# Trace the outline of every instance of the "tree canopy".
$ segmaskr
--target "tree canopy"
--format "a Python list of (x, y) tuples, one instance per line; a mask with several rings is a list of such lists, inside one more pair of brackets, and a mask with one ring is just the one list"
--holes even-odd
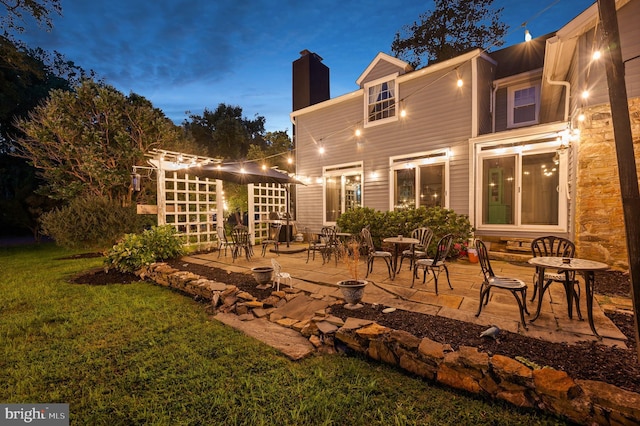
[(504, 43), (503, 39), (508, 28), (500, 19), (503, 8), (492, 10), (493, 0), (435, 0), (435, 10), (420, 15), (420, 21), (403, 27), (401, 31), (396, 34), (391, 49), (394, 55), (410, 63), (417, 69), (423, 63), (430, 64), (450, 59), (474, 48), (482, 48), (499, 47)]
[(52, 20), (52, 14), (62, 15), (62, 8), (59, 0), (0, 0), (0, 4), (4, 6), (6, 10), (6, 14), (0, 14), (0, 28), (6, 37), (12, 29), (21, 34), (25, 29), (23, 25), (27, 16), (31, 17), (42, 27), (49, 30), (53, 27)]
[(16, 142), (14, 155), (24, 158), (37, 169), (46, 183), (42, 189), (52, 198), (65, 200), (84, 195), (100, 196), (126, 204), (130, 199), (130, 175), (133, 165), (144, 165), (144, 154), (152, 148), (177, 149), (197, 151), (184, 137), (180, 128), (176, 126), (146, 99), (134, 93), (126, 96), (110, 86), (87, 79), (73, 92), (62, 90), (53, 90), (45, 103), (35, 108), (28, 116), (17, 121), (16, 126), (23, 134)]
[(202, 115), (190, 114), (190, 122), (185, 120), (183, 124), (185, 128), (199, 145), (207, 147), (209, 157), (228, 159), (238, 159), (245, 158), (249, 150), (250, 145), (255, 145), (261, 148), (267, 147), (264, 137), (265, 129), (265, 120), (264, 116), (257, 116), (253, 121), (243, 116), (241, 107), (228, 105), (220, 103), (214, 111), (205, 108)]

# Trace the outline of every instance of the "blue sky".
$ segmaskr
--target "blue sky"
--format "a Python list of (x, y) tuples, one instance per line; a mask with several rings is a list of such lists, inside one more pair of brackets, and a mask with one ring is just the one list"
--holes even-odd
[[(134, 92), (144, 96), (178, 124), (188, 117), (186, 111), (201, 114), (205, 108), (214, 109), (221, 103), (241, 106), (246, 117), (265, 116), (267, 131), (292, 130), (289, 115), (291, 108), (291, 63), (299, 57), (299, 52), (306, 49), (319, 54), (330, 69), (331, 98), (357, 90), (355, 81), (379, 52), (389, 53), (394, 34), (433, 6), (433, 1), (398, 0), (394, 1), (334, 0), (303, 1), (297, 0), (107, 0), (61, 0), (63, 16), (54, 16), (54, 29), (49, 32), (33, 27), (19, 37), (31, 46), (58, 51), (83, 68), (95, 70), (109, 84), (126, 94)], [(557, 30), (592, 4), (593, 0), (552, 0), (532, 1), (494, 0), (494, 7), (505, 7), (501, 19), (510, 27), (505, 46), (521, 42), (524, 34), (523, 22), (534, 37)]]

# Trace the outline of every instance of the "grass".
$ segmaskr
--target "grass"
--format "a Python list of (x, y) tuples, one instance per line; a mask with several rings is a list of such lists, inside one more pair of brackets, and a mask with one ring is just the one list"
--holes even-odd
[(472, 424), (563, 424), (559, 420), (536, 412), (521, 410), (499, 402), (487, 401), (444, 389), (420, 379), (413, 378), (391, 367), (362, 359), (342, 356), (319, 356), (293, 363), (271, 348), (207, 317), (203, 306), (182, 295), (149, 283), (100, 286), (69, 284), (65, 280), (73, 274), (101, 265), (101, 259), (62, 259), (74, 253), (46, 244), (15, 248), (0, 248), (0, 397), (2, 403), (70, 403), (71, 425), (180, 425), (223, 424), (275, 425)]

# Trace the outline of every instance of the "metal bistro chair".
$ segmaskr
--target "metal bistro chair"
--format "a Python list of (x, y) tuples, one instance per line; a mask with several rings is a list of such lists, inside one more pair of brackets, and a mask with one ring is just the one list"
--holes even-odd
[(227, 253), (227, 249), (229, 246), (233, 252), (233, 243), (229, 241), (228, 240), (225, 231), (224, 227), (217, 227), (218, 247), (218, 258), (220, 258), (220, 254), (224, 248), (225, 256), (226, 258)]
[(367, 272), (366, 277), (368, 277), (369, 273), (372, 272), (374, 260), (377, 258), (383, 258), (388, 268), (389, 278), (393, 278), (392, 273), (392, 253), (387, 251), (376, 250), (369, 229), (363, 228), (361, 232), (362, 240), (367, 249)]
[(320, 239), (324, 246), (321, 252), (323, 256), (323, 264), (330, 261), (332, 253), (334, 256), (337, 267), (338, 260), (340, 256), (340, 242), (337, 237), (335, 227), (331, 226), (326, 226), (321, 229), (321, 234)]
[(410, 249), (404, 250), (401, 255), (400, 263), (397, 271), (400, 272), (404, 258), (410, 258), (410, 265), (409, 270), (413, 269), (414, 263), (417, 259), (428, 257), (428, 248), (433, 236), (433, 231), (427, 227), (421, 227), (413, 230), (411, 236), (413, 238), (417, 239), (421, 242)]
[(233, 262), (244, 251), (246, 259), (249, 260), (253, 254), (253, 252), (250, 238), (249, 233), (247, 228), (243, 226), (237, 226), (233, 228), (232, 236), (233, 244), (234, 244), (232, 252), (233, 256)]
[(308, 263), (310, 257), (313, 252), (313, 260), (315, 260), (315, 253), (319, 251), (322, 255), (325, 248), (325, 244), (319, 239), (318, 234), (313, 232), (307, 227), (304, 228), (305, 238), (307, 239), (308, 245), (307, 254), (308, 252), (306, 263)]
[(527, 327), (523, 313), (529, 314), (526, 305), (526, 292), (527, 288), (525, 283), (520, 279), (496, 276), (493, 271), (490, 262), (487, 249), (484, 243), (480, 240), (476, 240), (476, 247), (481, 268), (483, 273), (484, 279), (480, 289), (480, 299), (479, 308), (476, 314), (477, 318), (480, 314), (482, 307), (488, 303), (491, 289), (493, 287), (510, 291), (516, 299), (519, 307), (521, 323), (526, 330)]
[[(547, 256), (552, 257), (573, 258), (575, 254), (575, 246), (573, 242), (565, 238), (553, 236), (543, 236), (532, 240), (531, 247), (533, 257), (538, 257)], [(569, 300), (569, 292), (573, 290), (573, 298), (576, 303), (576, 309), (579, 319), (583, 320), (579, 306), (580, 292), (579, 282), (575, 276), (575, 271), (564, 271), (560, 269), (554, 272), (549, 272), (545, 271), (543, 279), (544, 283), (541, 291), (544, 294), (550, 285), (555, 282), (563, 284), (567, 295), (567, 300)], [(533, 278), (534, 286), (534, 290), (533, 295), (530, 301), (534, 302), (538, 289), (538, 273), (537, 268)], [(568, 316), (572, 319), (572, 306), (568, 306)], [(541, 297), (538, 304), (541, 305)]]
[(262, 241), (262, 257), (264, 257), (268, 248), (269, 244), (273, 244), (275, 249), (276, 254), (279, 256), (279, 240), (280, 232), (283, 225), (279, 223), (277, 224), (270, 224), (268, 230), (268, 234), (269, 232), (268, 238)]
[(448, 269), (446, 263), (446, 258), (450, 250), (453, 239), (453, 234), (448, 234), (441, 238), (436, 247), (436, 255), (432, 258), (417, 259), (415, 262), (411, 287), (413, 287), (418, 271), (420, 268), (424, 270), (423, 279), (423, 284), (426, 280), (427, 271), (430, 270), (434, 277), (435, 290), (436, 296), (438, 293), (438, 278), (441, 271), (443, 268), (445, 271), (449, 287), (453, 290), (450, 282)]
[(273, 279), (274, 282), (273, 285), (276, 285), (276, 290), (279, 291), (281, 281), (287, 282), (292, 289), (292, 279), (290, 273), (283, 272), (280, 264), (272, 257), (271, 261), (274, 272)]

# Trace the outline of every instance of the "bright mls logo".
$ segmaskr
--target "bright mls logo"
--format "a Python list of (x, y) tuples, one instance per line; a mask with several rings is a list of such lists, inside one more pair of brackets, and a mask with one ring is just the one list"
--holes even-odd
[(31, 424), (42, 426), (69, 426), (69, 404), (0, 404), (0, 426), (8, 425)]

